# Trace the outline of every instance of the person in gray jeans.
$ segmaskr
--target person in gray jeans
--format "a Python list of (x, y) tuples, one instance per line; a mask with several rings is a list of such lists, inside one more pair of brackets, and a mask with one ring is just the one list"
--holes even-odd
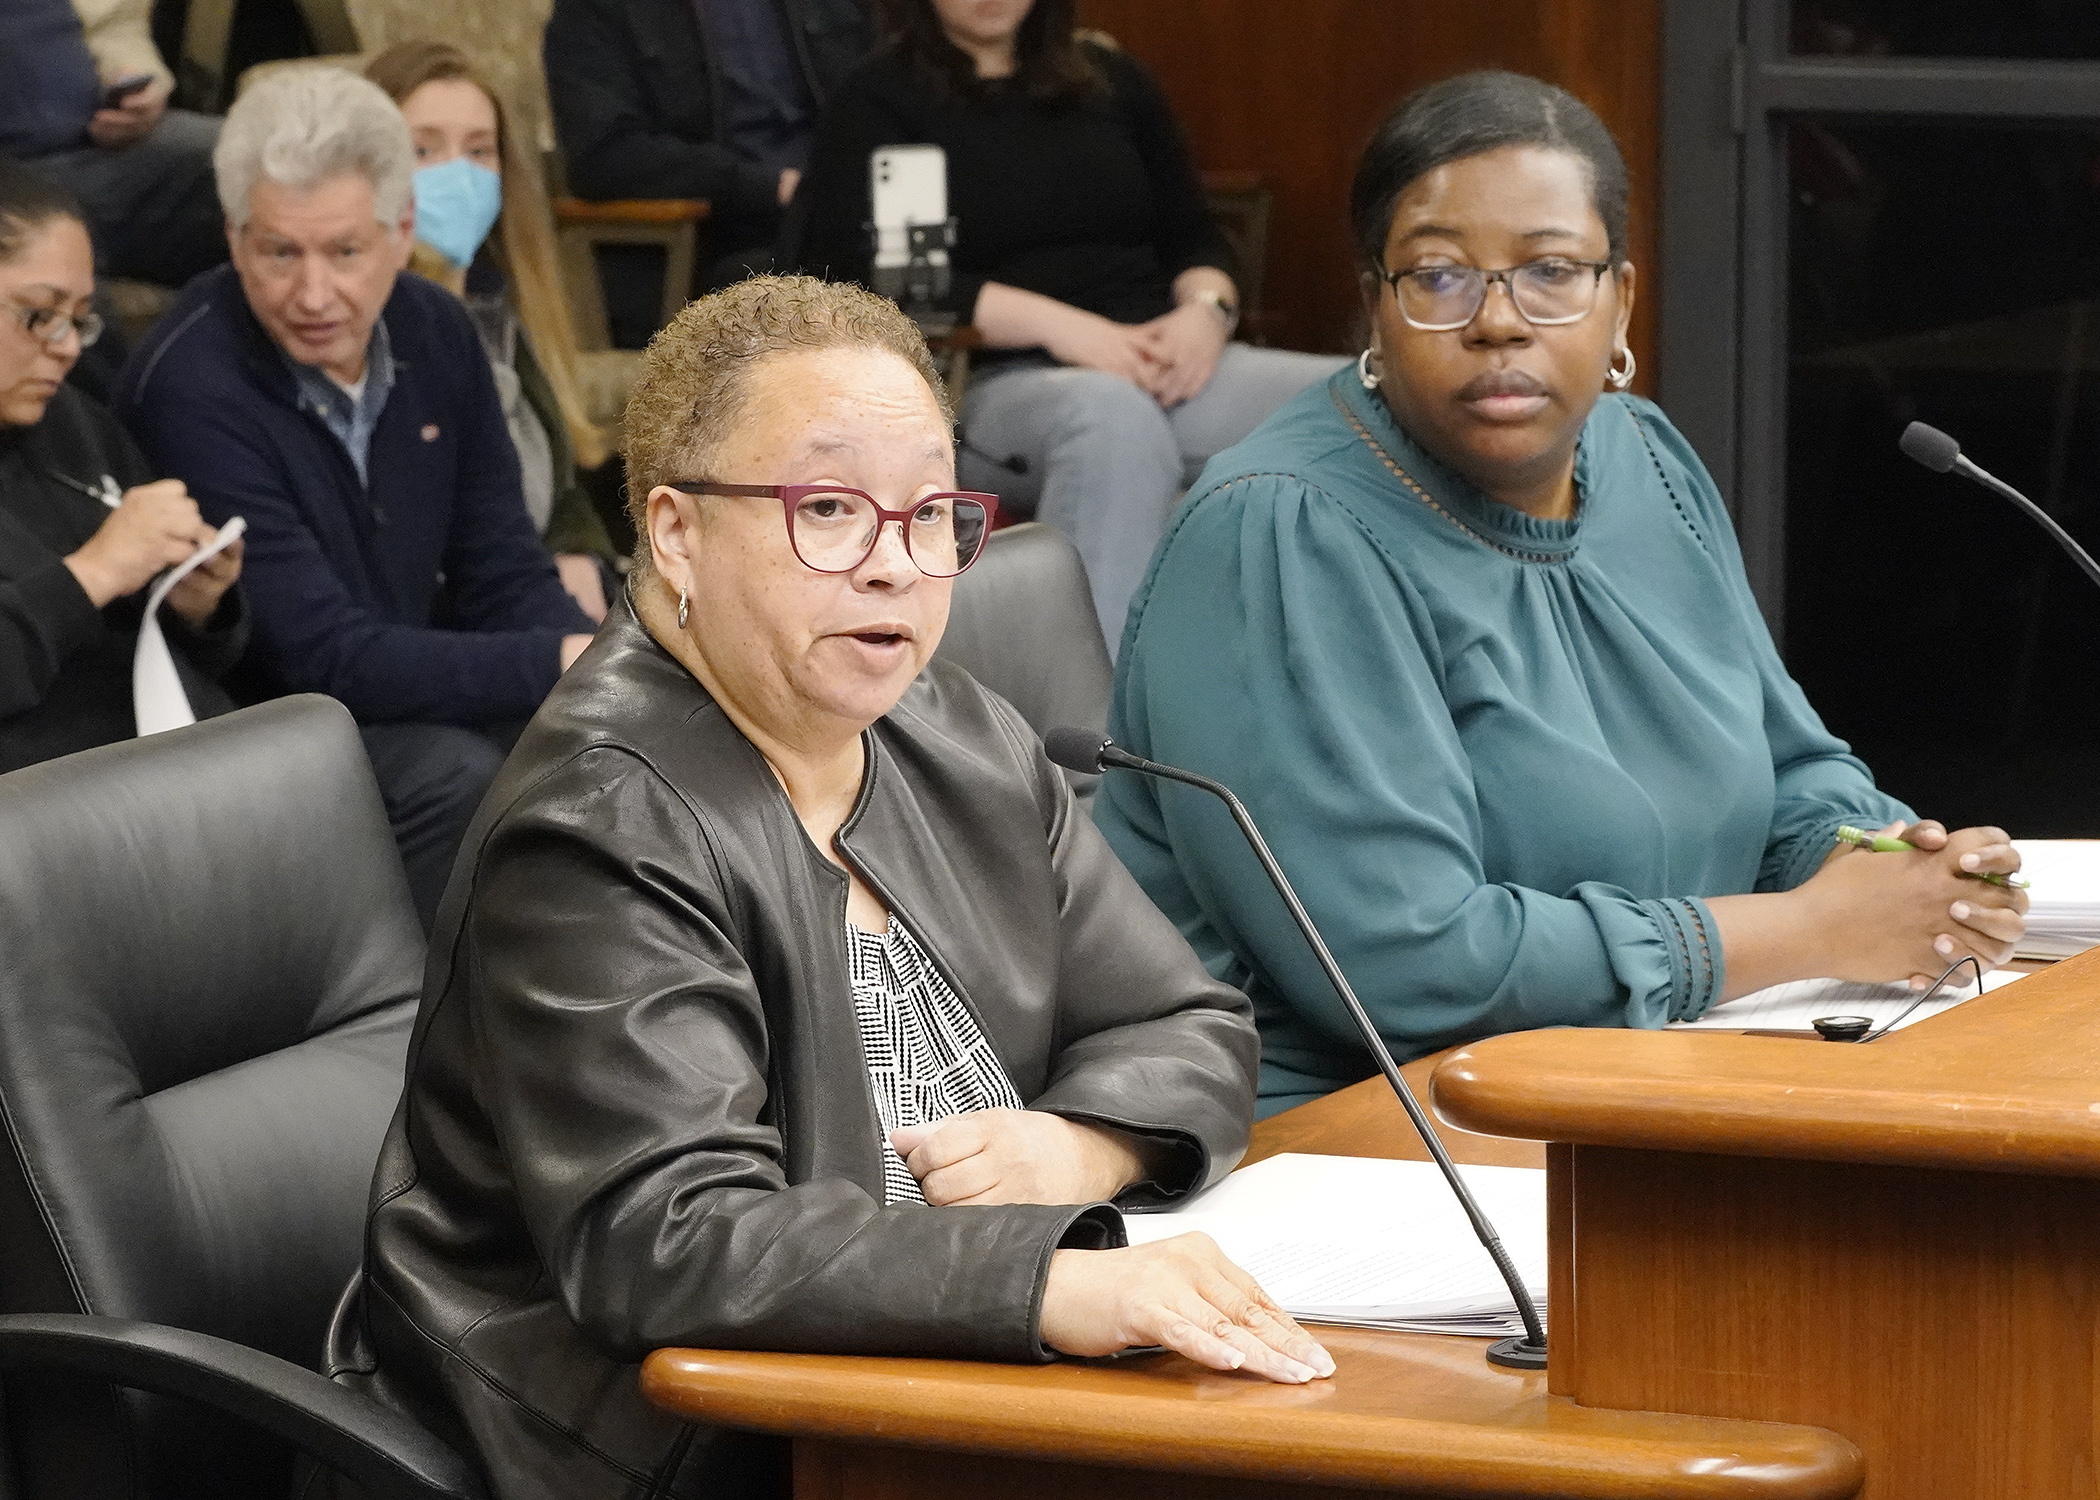
[(1232, 253), (1213, 219), (1182, 130), (1152, 73), (1120, 49), (1074, 35), (1072, 0), (986, 8), (972, 0), (898, 0), (890, 47), (845, 77), (827, 103), (791, 216), (805, 226), (785, 243), (783, 262), (831, 279), (872, 283), (870, 154), (896, 143), (935, 144), (944, 152), (948, 210), (958, 223), (951, 288), (939, 311), (975, 326), (982, 340), (961, 412), (960, 482), (999, 494), (1006, 512), (1034, 516), (1068, 533), (1081, 551), (1110, 653), (1119, 648), (1125, 616), (1180, 494), (1212, 455), (1236, 443), (1299, 390), (1334, 373), (1345, 360), (1232, 343), (1239, 310)]
[(959, 483), (1000, 494), (1003, 504), (1071, 535), (1081, 553), (1112, 659), (1117, 653), (1128, 608), (1179, 499), (1212, 456), (1237, 443), (1296, 393), (1348, 363), (1346, 357), (1304, 354), (1225, 341), (1221, 331), (1212, 372), (1191, 396), (1168, 405), (1132, 375), (1035, 354), (995, 362), (971, 382), (960, 413), (966, 448), (958, 457)]

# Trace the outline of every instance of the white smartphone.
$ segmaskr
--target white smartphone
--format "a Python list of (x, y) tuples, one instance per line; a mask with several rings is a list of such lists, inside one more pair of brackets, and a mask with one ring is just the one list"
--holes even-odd
[[(908, 227), (943, 225), (948, 218), (945, 153), (938, 145), (886, 145), (871, 152), (870, 169), (876, 252), (873, 264), (876, 269), (902, 268), (909, 263)], [(931, 257), (944, 264), (947, 255), (942, 250)]]

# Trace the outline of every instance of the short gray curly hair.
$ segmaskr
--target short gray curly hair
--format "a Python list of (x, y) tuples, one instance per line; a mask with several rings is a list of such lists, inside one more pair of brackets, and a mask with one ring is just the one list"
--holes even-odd
[(410, 203), (415, 159), (410, 131), (396, 104), (378, 86), (355, 74), (327, 64), (304, 64), (271, 72), (244, 91), (226, 115), (213, 156), (218, 195), (228, 221), (238, 229), (249, 221), (251, 192), (259, 178), (302, 192), (347, 172), (362, 175), (372, 184), (376, 219), (391, 227)]

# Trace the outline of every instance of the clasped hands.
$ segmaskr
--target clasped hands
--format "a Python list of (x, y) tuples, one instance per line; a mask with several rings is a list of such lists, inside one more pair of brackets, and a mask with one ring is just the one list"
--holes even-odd
[(1995, 874), (2011, 877), (2020, 867), (2020, 856), (2003, 830), (1988, 826), (1950, 832), (1934, 820), (1909, 825), (1893, 824), (1879, 831), (1916, 845), (1914, 852), (1873, 853), (1842, 844), (1797, 893), (1808, 900), (1806, 917), (1832, 961), (1828, 973), (1837, 978), (1883, 982), (1907, 977), (1914, 988), (1925, 988), (1951, 964), (1973, 955), (1985, 970), (2009, 960), (2024, 930), (2028, 898), (2025, 890), (1975, 877)]
[(1201, 301), (1190, 301), (1144, 324), (1124, 324), (1075, 308), (1066, 308), (1061, 325), (1045, 343), (1048, 352), (1065, 364), (1096, 369), (1121, 376), (1152, 395), (1162, 408), (1172, 408), (1200, 392), (1214, 373), (1228, 338), (1224, 324), (1212, 307)]
[[(1127, 1347), (1160, 1344), (1212, 1369), (1237, 1369), (1289, 1384), (1332, 1375), (1332, 1357), (1204, 1234), (1192, 1233), (1147, 1245), (1102, 1251), (1053, 1251), (1039, 1316), (1039, 1335), (1047, 1347), (1079, 1357), (1103, 1356)], [(1146, 1156), (1134, 1137), (1039, 1111), (992, 1109), (892, 1131), (890, 1139), (931, 1205), (944, 1207), (1023, 1203), (1072, 1204), (1108, 1200), (1146, 1175)]]

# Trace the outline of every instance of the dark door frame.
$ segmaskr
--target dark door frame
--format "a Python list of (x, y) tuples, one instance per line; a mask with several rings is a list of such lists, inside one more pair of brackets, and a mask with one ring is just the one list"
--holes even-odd
[(1785, 641), (1788, 179), (1782, 140), (1788, 116), (1806, 114), (2039, 122), (2100, 119), (2100, 61), (1794, 57), (1788, 53), (1789, 0), (1664, 0), (1658, 330), (1660, 400), (1708, 465), (1731, 507), (1753, 591), (1776, 638)]

